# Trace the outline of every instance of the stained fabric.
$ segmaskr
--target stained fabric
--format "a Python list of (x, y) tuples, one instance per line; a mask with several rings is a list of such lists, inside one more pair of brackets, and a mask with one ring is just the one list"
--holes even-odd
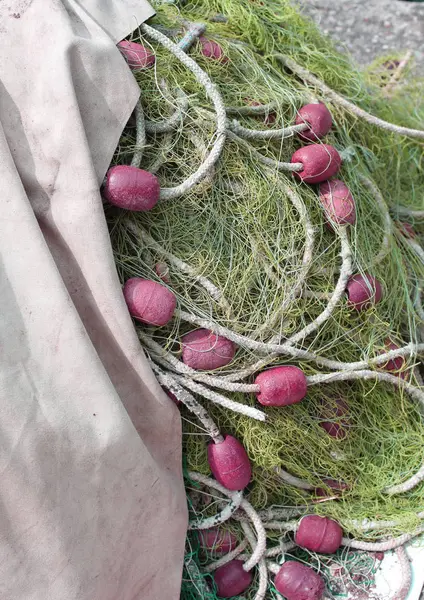
[(123, 128), (137, 101), (140, 90), (115, 44), (154, 13), (145, 0), (1, 0), (0, 5), (1, 56), (0, 65), (0, 183), (2, 211), (0, 222), (0, 464), (0, 598), (15, 600), (151, 600), (179, 598), (187, 514), (181, 470), (181, 426), (178, 411), (158, 385), (139, 344), (122, 295), (114, 263), (99, 188)]

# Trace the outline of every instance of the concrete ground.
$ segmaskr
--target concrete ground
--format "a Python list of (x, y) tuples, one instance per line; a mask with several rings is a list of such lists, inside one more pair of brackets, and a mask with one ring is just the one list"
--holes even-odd
[(379, 55), (386, 54), (392, 51), (413, 50), (415, 57), (415, 68), (417, 74), (424, 76), (424, 2), (413, 2), (401, 0), (297, 0), (303, 13), (311, 18), (319, 25), (323, 32), (333, 37), (340, 49), (349, 51), (360, 64), (366, 65)]

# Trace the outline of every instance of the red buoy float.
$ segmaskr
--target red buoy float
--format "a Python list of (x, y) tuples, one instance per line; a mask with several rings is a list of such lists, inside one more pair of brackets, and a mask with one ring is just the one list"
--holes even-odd
[(121, 208), (133, 211), (143, 212), (151, 210), (158, 203), (160, 192), (160, 186), (159, 181), (156, 176), (151, 173), (135, 167), (123, 165), (111, 167), (107, 173), (105, 184), (103, 190), (103, 194), (105, 198), (109, 203)]
[(216, 42), (204, 36), (200, 36), (199, 41), (201, 48), (201, 52), (204, 57), (224, 63), (227, 63), (229, 59), (225, 54), (221, 46)]
[(321, 600), (324, 594), (325, 584), (321, 576), (316, 573), (313, 569), (303, 564), (296, 561), (286, 561), (277, 574), (274, 581), (277, 591), (281, 594), (288, 600)]
[(365, 310), (378, 303), (382, 299), (383, 293), (381, 283), (373, 276), (369, 274), (356, 274), (349, 279), (346, 289), (348, 300), (348, 304), (353, 308), (359, 312)]
[(130, 68), (134, 70), (139, 69), (144, 69), (152, 67), (155, 63), (155, 56), (149, 49), (138, 43), (124, 40), (117, 44), (117, 46), (123, 55), (125, 57)]
[(300, 402), (306, 396), (307, 390), (307, 381), (305, 375), (302, 370), (295, 366), (281, 366), (272, 368), (261, 373), (255, 378), (255, 384), (260, 386), (260, 391), (256, 395), (259, 402), (266, 406), (285, 406)]
[(229, 598), (240, 595), (252, 584), (253, 577), (251, 572), (246, 572), (243, 568), (244, 563), (240, 560), (233, 560), (220, 567), (214, 572), (213, 576), (217, 590), (217, 595), (222, 598)]
[(201, 328), (193, 331), (183, 336), (182, 341), (182, 359), (185, 364), (196, 370), (205, 370), (210, 371), (229, 364), (234, 358), (236, 347), (233, 342), (221, 336), (216, 335), (212, 331)]
[(301, 519), (295, 535), (295, 543), (300, 546), (314, 552), (329, 554), (336, 552), (341, 545), (343, 534), (341, 527), (337, 522), (329, 518), (316, 515), (307, 515)]
[(321, 184), (319, 188), (319, 198), (328, 219), (341, 225), (348, 224), (354, 225), (356, 221), (356, 211), (355, 202), (349, 189), (342, 180), (335, 179)]
[(213, 528), (205, 530), (199, 530), (199, 539), (201, 548), (217, 554), (226, 554), (236, 548), (237, 544), (237, 537), (231, 532), (229, 530), (216, 528)]
[(230, 435), (226, 435), (223, 442), (219, 443), (211, 442), (208, 446), (208, 462), (212, 473), (216, 480), (227, 489), (235, 491), (244, 489), (250, 481), (252, 473), (249, 458), (243, 446), (237, 439)]
[(332, 126), (332, 116), (325, 104), (321, 103), (311, 103), (302, 107), (298, 112), (295, 123), (298, 124), (307, 124), (309, 128), (304, 131), (298, 133), (300, 138), (307, 141), (316, 141), (326, 135), (330, 130)]
[(340, 168), (342, 160), (338, 152), (333, 146), (326, 144), (311, 144), (298, 149), (293, 155), (291, 159), (291, 163), (302, 163), (303, 167), (301, 171), (294, 172), (295, 177), (307, 183), (312, 184), (324, 182), (338, 172)]
[(147, 324), (151, 325), (162, 326), (168, 323), (173, 317), (176, 306), (176, 298), (174, 294), (164, 286), (154, 281), (140, 278), (132, 278), (126, 281), (123, 289), (124, 297), (130, 312), (131, 316)]

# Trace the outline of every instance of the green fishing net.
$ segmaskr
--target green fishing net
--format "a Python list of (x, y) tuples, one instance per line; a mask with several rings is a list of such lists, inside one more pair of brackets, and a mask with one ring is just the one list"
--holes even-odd
[[(219, 44), (228, 60), (213, 60), (203, 55), (197, 42), (187, 52), (217, 86), (227, 108), (227, 119), (251, 130), (270, 130), (293, 125), (300, 106), (322, 100), (331, 112), (334, 125), (323, 141), (335, 147), (344, 159), (339, 175), (355, 197), (357, 221), (348, 231), (354, 273), (372, 273), (383, 285), (383, 300), (365, 311), (356, 312), (342, 295), (328, 318), (294, 346), (322, 358), (347, 363), (372, 359), (388, 350), (388, 340), (400, 347), (422, 343), (424, 322), (421, 294), (424, 278), (424, 264), (420, 250), (424, 204), (423, 141), (372, 125), (291, 69), (287, 57), (362, 109), (386, 121), (419, 130), (424, 122), (422, 87), (406, 78), (388, 95), (384, 88), (388, 76), (382, 60), (362, 73), (285, 0), (276, 2), (249, 0), (204, 0), (196, 2), (158, 4), (157, 15), (149, 24), (178, 44), (189, 22), (206, 23), (206, 36)], [(136, 324), (147, 353), (155, 363), (158, 356), (146, 342), (146, 335), (176, 360), (181, 356), (181, 337), (202, 320), (258, 342), (283, 341), (314, 321), (325, 309), (337, 283), (342, 262), (340, 227), (329, 227), (315, 187), (298, 181), (290, 171), (277, 169), (276, 161), (289, 162), (294, 151), (306, 144), (296, 134), (282, 139), (241, 139), (229, 136), (219, 159), (202, 181), (178, 198), (159, 202), (149, 213), (130, 213), (111, 207), (106, 208), (118, 271), (123, 283), (133, 276), (164, 283), (175, 293), (180, 311), (168, 325), (158, 328)], [(283, 407), (261, 407), (252, 393), (224, 391), (202, 383), (203, 389), (267, 413), (265, 422), (234, 412), (199, 393), (195, 395), (223, 432), (239, 438), (250, 457), (254, 475), (244, 494), (256, 510), (309, 505), (307, 511), (337, 519), (347, 534), (363, 540), (378, 540), (414, 531), (421, 523), (418, 513), (424, 510), (424, 487), (422, 482), (404, 493), (389, 495), (384, 490), (408, 480), (424, 463), (424, 428), (420, 396), (408, 393), (408, 384), (420, 390), (419, 351), (407, 352), (398, 383), (361, 378), (311, 385), (302, 403)], [(175, 55), (140, 31), (131, 40), (150, 47), (156, 55), (155, 68), (134, 72), (140, 87), (145, 120), (158, 123), (176, 116), (172, 131), (148, 133), (140, 168), (156, 173), (163, 188), (178, 185), (196, 171), (217, 140), (215, 110), (203, 87)], [(240, 342), (233, 362), (211, 374), (221, 377), (233, 375), (264, 359), (263, 368), (286, 364), (299, 366), (308, 377), (332, 371), (315, 360), (258, 350)], [(190, 532), (181, 594), (184, 599), (216, 597), (202, 569), (214, 557), (200, 550), (196, 532)], [(184, 458), (188, 469), (210, 476), (207, 454), (208, 432), (187, 408), (182, 406)], [(187, 478), (192, 518), (214, 515), (226, 504), (221, 494), (191, 483)], [(344, 437), (331, 437), (321, 425), (323, 405), (342, 399), (348, 407)], [(114, 164), (130, 164), (136, 147), (136, 122), (130, 121), (115, 153)], [(309, 491), (289, 484), (279, 476), (279, 468), (309, 484)], [(364, 531), (360, 523), (365, 519), (388, 521), (385, 527)], [(410, 239), (400, 222), (412, 224), (417, 237)], [(276, 543), (283, 532), (268, 530), (270, 543)], [(228, 527), (241, 537), (240, 523), (231, 519)], [(346, 484), (343, 491), (331, 489), (328, 479)], [(256, 104), (270, 106), (258, 115), (249, 110)], [(294, 550), (294, 556), (309, 562), (315, 559)], [(373, 362), (366, 370), (389, 373)], [(277, 598), (270, 582), (266, 598)], [(362, 567), (366, 574), (374, 569), (374, 561)], [(174, 370), (166, 359), (158, 365)], [(254, 372), (241, 382), (253, 383)], [(351, 560), (341, 551), (339, 561)], [(254, 584), (247, 597), (254, 597)], [(267, 165), (258, 154), (271, 160)], [(212, 292), (203, 279), (213, 284)]]

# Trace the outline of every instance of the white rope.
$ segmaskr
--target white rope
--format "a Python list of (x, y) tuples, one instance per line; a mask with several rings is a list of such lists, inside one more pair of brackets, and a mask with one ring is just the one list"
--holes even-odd
[(251, 105), (236, 107), (226, 107), (226, 111), (227, 115), (232, 115), (236, 114), (240, 115), (253, 116), (267, 115), (268, 114), (277, 108), (277, 104), (275, 101), (265, 104)]
[(249, 542), (245, 539), (234, 549), (226, 554), (218, 560), (214, 561), (202, 569), (206, 573), (210, 573), (214, 571), (220, 567), (237, 558), (246, 548)]
[[(264, 600), (267, 591), (268, 583), (268, 572), (266, 562), (264, 556), (265, 556), (266, 546), (264, 545), (263, 549), (263, 553), (259, 561), (258, 566), (259, 578), (259, 582), (257, 590), (253, 600)], [(250, 526), (247, 522), (242, 522), (241, 525), (247, 539), (253, 551), (257, 548), (257, 542)]]
[(314, 489), (314, 486), (303, 480), (292, 475), (284, 470), (280, 467), (275, 467), (275, 471), (279, 478), (283, 480), (286, 483), (299, 489), (310, 491)]
[(239, 413), (259, 421), (266, 421), (266, 414), (259, 410), (254, 408), (231, 400), (207, 388), (206, 387), (187, 378), (176, 375), (173, 377), (179, 382), (181, 386), (186, 388), (223, 407), (234, 412)]
[(195, 173), (177, 186), (172, 188), (161, 188), (160, 200), (168, 200), (177, 198), (185, 194), (202, 180), (211, 168), (218, 160), (225, 144), (226, 136), (226, 118), (225, 107), (218, 89), (205, 72), (176, 44), (172, 42), (163, 34), (144, 23), (140, 26), (142, 31), (151, 38), (160, 43), (173, 54), (192, 72), (199, 83), (203, 85), (208, 96), (212, 101), (216, 110), (217, 124), (215, 141), (211, 151), (208, 156)]
[(146, 130), (145, 125), (144, 114), (140, 97), (135, 108), (136, 130), (136, 141), (134, 154), (131, 162), (131, 166), (138, 168), (140, 167), (144, 151), (146, 144)]
[(306, 123), (296, 125), (292, 125), (287, 127), (278, 129), (256, 130), (243, 127), (236, 119), (228, 123), (228, 128), (241, 138), (248, 140), (267, 140), (284, 139), (289, 137), (293, 137), (296, 133), (309, 129), (309, 125)]
[[(343, 525), (351, 527), (366, 532), (397, 527), (401, 524), (395, 520), (384, 521), (374, 520), (365, 519), (361, 521), (354, 519), (350, 520), (343, 520)], [(424, 512), (416, 513), (416, 517), (421, 520), (424, 519)]]
[[(226, 490), (226, 495), (230, 498), (230, 502), (226, 505), (222, 511), (210, 517), (196, 519), (189, 522), (188, 526), (188, 530), (200, 530), (212, 528), (225, 522), (228, 521), (239, 508), (243, 500), (243, 494), (241, 491), (233, 492)], [(191, 472), (189, 474), (190, 478), (194, 479)]]
[(234, 132), (227, 130), (227, 137), (238, 143), (241, 147), (243, 149), (260, 162), (268, 166), (278, 170), (293, 172), (297, 172), (302, 171), (304, 167), (303, 163), (281, 162), (275, 159), (270, 158), (263, 155), (258, 151), (247, 141), (237, 136)]
[(405, 357), (424, 351), (424, 344), (409, 344), (402, 348), (396, 349), (367, 360), (347, 363), (331, 360), (307, 351), (295, 348), (287, 343), (282, 344), (267, 342), (261, 342), (237, 333), (212, 321), (197, 316), (177, 309), (174, 314), (185, 321), (210, 330), (217, 335), (221, 335), (234, 342), (240, 346), (252, 350), (267, 354), (276, 353), (314, 362), (319, 365), (334, 370), (343, 369), (347, 371), (353, 371), (366, 368), (372, 365), (377, 365), (385, 363), (389, 360), (400, 356)]
[(352, 274), (352, 255), (347, 233), (347, 226), (342, 227), (337, 227), (336, 230), (341, 242), (341, 251), (340, 255), (342, 259), (342, 263), (340, 271), (339, 278), (333, 293), (330, 298), (325, 309), (316, 319), (306, 326), (300, 331), (292, 336), (287, 341), (288, 344), (296, 344), (315, 331), (325, 322), (329, 319), (341, 299), (344, 295), (348, 281)]
[(336, 103), (342, 106), (353, 114), (373, 125), (397, 134), (416, 138), (420, 139), (424, 139), (424, 130), (418, 130), (396, 125), (383, 120), (368, 113), (337, 93), (313, 75), (306, 69), (297, 64), (293, 59), (283, 55), (274, 56), (279, 60), (299, 77), (304, 81), (318, 88), (326, 96)]
[(389, 383), (400, 389), (405, 391), (410, 397), (418, 402), (424, 409), (424, 392), (415, 386), (392, 374), (378, 371), (364, 370), (360, 370), (356, 371), (346, 371), (330, 373), (326, 374), (322, 373), (306, 377), (308, 383), (308, 387), (317, 384), (330, 383), (338, 381), (365, 380), (374, 380)]
[[(240, 509), (244, 510), (250, 519), (256, 531), (257, 543), (256, 547), (248, 561), (244, 565), (244, 570), (249, 571), (258, 563), (264, 552), (264, 547), (266, 547), (266, 533), (258, 514), (250, 503), (245, 499), (243, 499), (240, 505)], [(211, 488), (220, 492), (228, 497), (232, 497), (233, 493), (228, 490), (216, 481), (198, 473), (190, 471), (188, 473), (189, 478)]]
[(169, 390), (172, 393), (197, 417), (214, 442), (215, 443), (222, 443), (224, 439), (217, 425), (204, 408), (199, 404), (189, 392), (180, 386), (170, 374), (163, 371), (156, 365), (150, 361), (153, 370), (156, 374), (159, 383)]
[(348, 538), (342, 538), (342, 545), (354, 549), (372, 552), (383, 552), (396, 549), (424, 532), (424, 524), (411, 533), (402, 535), (396, 538), (393, 538), (386, 541), (376, 542), (366, 542)]

